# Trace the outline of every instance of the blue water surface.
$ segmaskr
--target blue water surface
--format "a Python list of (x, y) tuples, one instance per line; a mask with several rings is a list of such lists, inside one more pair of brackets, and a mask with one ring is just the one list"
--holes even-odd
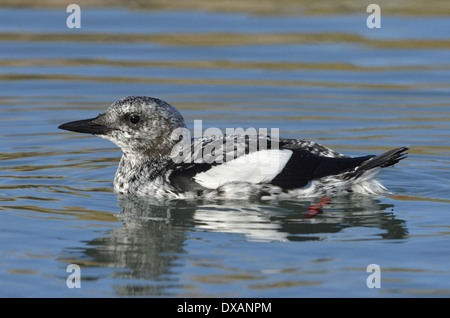
[[(365, 15), (276, 16), (196, 11), (131, 10), (124, 8), (82, 9), (82, 29), (67, 29), (65, 9), (0, 9), (0, 273), (0, 297), (374, 297), (448, 297), (450, 293), (449, 232), (450, 79), (448, 16), (383, 16), (382, 29), (372, 31), (365, 26)], [(351, 156), (375, 154), (400, 146), (411, 147), (408, 158), (380, 173), (379, 178), (392, 194), (380, 197), (337, 197), (316, 216), (308, 218), (308, 207), (321, 199), (315, 198), (270, 202), (235, 201), (231, 202), (157, 202), (152, 198), (117, 197), (112, 191), (112, 181), (121, 153), (111, 142), (88, 135), (80, 135), (56, 129), (63, 122), (97, 116), (116, 100), (127, 95), (147, 95), (164, 99), (179, 109), (191, 130), (195, 120), (203, 119), (203, 129), (214, 126), (224, 131), (228, 127), (278, 128), (282, 137), (311, 139)], [(286, 41), (286, 34), (311, 34), (327, 34), (328, 41)], [(381, 271), (380, 288), (369, 288), (367, 267), (377, 263)], [(71, 288), (68, 265), (79, 265), (81, 272), (80, 288)], [(181, 37), (188, 35), (202, 36), (203, 43), (184, 43)], [(174, 36), (172, 42), (138, 35)], [(263, 36), (259, 43), (251, 40), (253, 36)], [(277, 44), (268, 35), (284, 40)], [(102, 41), (101, 35), (117, 36)], [(245, 36), (231, 43), (225, 40)]]

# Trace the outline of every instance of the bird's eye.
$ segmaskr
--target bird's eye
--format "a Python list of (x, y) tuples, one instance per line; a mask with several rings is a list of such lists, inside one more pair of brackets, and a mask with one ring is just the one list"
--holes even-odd
[(132, 114), (129, 118), (129, 121), (133, 124), (137, 124), (140, 120), (140, 116), (136, 114)]

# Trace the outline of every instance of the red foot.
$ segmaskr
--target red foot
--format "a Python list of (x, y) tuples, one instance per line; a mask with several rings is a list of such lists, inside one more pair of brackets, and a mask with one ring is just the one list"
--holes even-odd
[(318, 214), (323, 212), (322, 209), (322, 207), (329, 204), (330, 202), (330, 198), (326, 197), (322, 197), (320, 202), (309, 207), (308, 210), (307, 214), (304, 219), (308, 219), (313, 217)]

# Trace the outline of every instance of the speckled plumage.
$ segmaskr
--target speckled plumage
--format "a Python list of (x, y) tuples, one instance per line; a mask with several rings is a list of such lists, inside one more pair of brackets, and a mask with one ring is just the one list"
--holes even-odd
[(172, 132), (186, 128), (182, 115), (173, 107), (160, 99), (142, 96), (130, 96), (116, 101), (102, 114), (93, 119), (71, 122), (60, 126), (61, 129), (84, 133), (90, 133), (108, 139), (122, 149), (123, 153), (114, 180), (114, 189), (116, 193), (163, 198), (205, 198), (264, 199), (321, 196), (353, 192), (369, 194), (381, 194), (387, 191), (374, 177), (380, 168), (393, 165), (404, 157), (407, 147), (398, 148), (377, 156), (368, 156), (352, 158), (311, 141), (292, 139), (274, 138), (262, 135), (257, 136), (219, 135), (193, 139), (174, 138)]

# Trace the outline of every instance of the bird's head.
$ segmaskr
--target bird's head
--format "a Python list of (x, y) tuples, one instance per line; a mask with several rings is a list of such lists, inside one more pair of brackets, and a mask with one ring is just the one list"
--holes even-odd
[(186, 127), (183, 118), (176, 108), (165, 102), (156, 98), (141, 96), (130, 96), (121, 99), (115, 102), (103, 113), (94, 118), (69, 122), (59, 126), (58, 128), (79, 133), (89, 133), (110, 140), (123, 150), (123, 154), (131, 156), (141, 156), (145, 158), (157, 159), (169, 155), (176, 141), (171, 140), (171, 132), (176, 129)]

